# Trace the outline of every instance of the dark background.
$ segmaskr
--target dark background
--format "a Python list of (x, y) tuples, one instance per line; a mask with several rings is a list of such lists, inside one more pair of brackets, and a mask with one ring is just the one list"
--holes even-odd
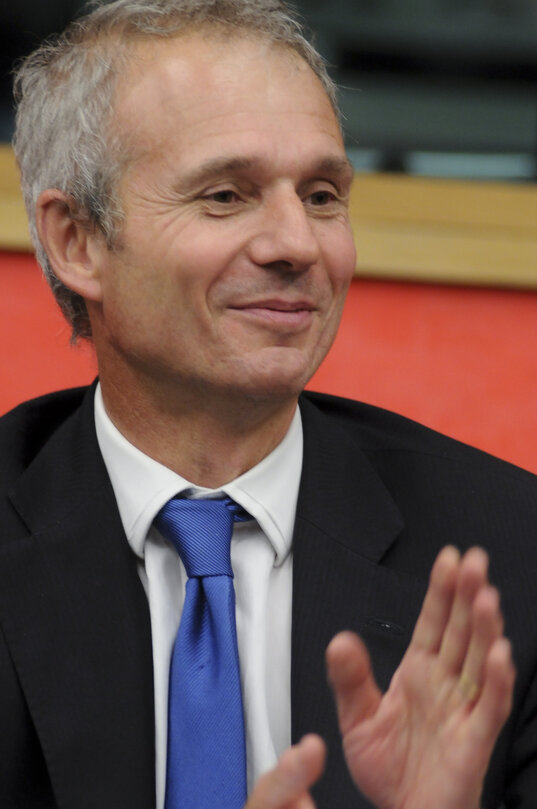
[[(537, 180), (537, 0), (300, 0), (297, 5), (317, 35), (317, 45), (333, 67), (332, 73), (340, 85), (348, 149), (356, 169), (400, 171), (418, 174), (527, 181)], [(0, 140), (10, 140), (12, 129), (11, 67), (18, 58), (33, 49), (41, 39), (63, 28), (83, 7), (81, 0), (5, 0), (0, 11)]]

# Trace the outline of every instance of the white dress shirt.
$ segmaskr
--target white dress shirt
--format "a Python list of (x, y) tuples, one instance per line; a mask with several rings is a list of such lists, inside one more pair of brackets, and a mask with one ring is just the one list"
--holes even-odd
[(191, 497), (213, 496), (225, 493), (242, 506), (256, 521), (235, 524), (231, 547), (231, 557), (236, 597), (236, 617), (246, 735), (248, 785), (249, 792), (260, 775), (274, 765), (278, 756), (290, 743), (290, 669), (292, 570), (291, 547), (302, 461), (303, 440), (300, 413), (298, 407), (288, 432), (280, 444), (256, 466), (218, 490), (209, 490), (194, 485), (134, 447), (115, 427), (105, 410), (99, 385), (95, 397), (95, 419), (98, 442), (112, 483), (126, 536), (138, 560), (139, 573), (149, 601), (152, 635), (155, 699), (156, 808), (163, 809), (166, 771), (168, 680), (171, 654), (180, 619), (187, 576), (178, 554), (152, 524), (157, 513), (169, 499), (181, 492)]

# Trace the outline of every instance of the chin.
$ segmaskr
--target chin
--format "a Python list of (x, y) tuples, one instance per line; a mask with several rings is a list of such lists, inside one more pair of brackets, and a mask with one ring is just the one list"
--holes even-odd
[(274, 366), (267, 365), (252, 371), (243, 378), (240, 386), (246, 395), (254, 398), (273, 399), (286, 399), (297, 398), (315, 371), (307, 367), (287, 364), (284, 366), (280, 365)]

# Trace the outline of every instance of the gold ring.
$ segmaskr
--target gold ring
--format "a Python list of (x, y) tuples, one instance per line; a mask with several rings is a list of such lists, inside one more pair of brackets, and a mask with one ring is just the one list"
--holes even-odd
[(469, 702), (473, 702), (480, 692), (480, 688), (477, 683), (464, 672), (463, 671), (458, 683), (458, 688), (465, 700)]

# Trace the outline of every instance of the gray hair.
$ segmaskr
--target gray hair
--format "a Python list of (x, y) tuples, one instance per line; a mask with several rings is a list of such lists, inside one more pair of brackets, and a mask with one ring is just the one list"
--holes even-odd
[(136, 37), (170, 37), (195, 28), (233, 29), (259, 36), (292, 49), (309, 65), (321, 81), (337, 114), (336, 89), (327, 72), (325, 62), (306, 37), (295, 12), (278, 0), (117, 0), (107, 3), (103, 0), (93, 0), (93, 10), (70, 25), (61, 36), (42, 45), (22, 63), (15, 76), (15, 97), (18, 103), (14, 142), (14, 149), (21, 172), (23, 192), (36, 255), (64, 315), (72, 327), (73, 340), (91, 337), (91, 327), (84, 299), (64, 285), (55, 274), (37, 232), (35, 211), (38, 195), (47, 188), (57, 188), (69, 196), (71, 216), (89, 227), (98, 227), (105, 236), (109, 249), (113, 248), (122, 217), (121, 207), (116, 195), (117, 184), (129, 155), (113, 131), (113, 103), (116, 81), (129, 59), (129, 46)]

